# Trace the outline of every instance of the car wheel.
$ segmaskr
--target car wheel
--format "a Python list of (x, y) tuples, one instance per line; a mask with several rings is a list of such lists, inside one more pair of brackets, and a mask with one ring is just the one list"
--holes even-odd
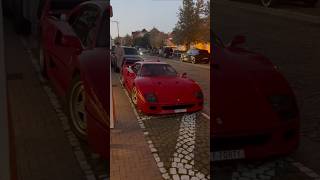
[(87, 135), (86, 131), (87, 129), (87, 122), (85, 108), (85, 93), (84, 86), (81, 80), (80, 81), (80, 76), (76, 76), (73, 80), (71, 85), (71, 89), (69, 90), (68, 101), (68, 110), (70, 118), (70, 123), (71, 127), (74, 132), (80, 139), (85, 140)]
[(39, 53), (39, 70), (42, 76), (46, 78), (47, 78), (46, 65), (45, 54), (43, 48), (43, 46), (40, 46)]
[(191, 60), (192, 64), (196, 64), (196, 60), (195, 57), (192, 57)]
[(137, 91), (136, 87), (133, 87), (131, 94), (131, 98), (134, 105), (137, 105), (138, 103), (137, 104), (138, 100), (137, 95)]
[(278, 0), (261, 0), (262, 5), (265, 7), (273, 7), (276, 3), (277, 5)]

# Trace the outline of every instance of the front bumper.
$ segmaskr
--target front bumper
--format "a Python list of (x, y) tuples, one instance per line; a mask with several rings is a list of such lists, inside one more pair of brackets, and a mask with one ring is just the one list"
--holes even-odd
[(142, 111), (144, 114), (151, 115), (161, 115), (168, 114), (187, 113), (196, 112), (202, 110), (203, 108), (203, 101), (201, 100), (202, 101), (198, 100), (200, 101), (186, 103), (176, 104), (170, 104), (150, 103), (146, 102), (142, 103), (138, 103), (138, 109)]

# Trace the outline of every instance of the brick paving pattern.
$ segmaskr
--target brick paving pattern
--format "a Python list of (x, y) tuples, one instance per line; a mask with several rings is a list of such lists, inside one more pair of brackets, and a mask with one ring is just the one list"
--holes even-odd
[(110, 148), (111, 157), (110, 162), (110, 179), (113, 180), (161, 180), (162, 178), (159, 170), (152, 155), (143, 133), (139, 126), (135, 115), (129, 102), (127, 97), (123, 91), (120, 84), (118, 76), (112, 73), (113, 83), (113, 90), (115, 94), (116, 100), (115, 98), (116, 114), (117, 120), (115, 124), (115, 128), (111, 130), (110, 137), (111, 141)]

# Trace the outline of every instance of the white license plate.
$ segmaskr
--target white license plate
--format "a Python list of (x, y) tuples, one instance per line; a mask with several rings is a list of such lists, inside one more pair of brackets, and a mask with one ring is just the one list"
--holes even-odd
[(187, 109), (175, 109), (174, 112), (177, 113), (187, 112)]
[(243, 159), (245, 158), (245, 155), (244, 150), (229, 150), (227, 151), (221, 151), (213, 152), (213, 161), (232, 160), (241, 159)]

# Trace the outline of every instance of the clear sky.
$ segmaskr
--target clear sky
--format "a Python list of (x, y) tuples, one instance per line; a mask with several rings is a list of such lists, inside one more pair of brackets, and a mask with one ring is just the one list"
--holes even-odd
[[(148, 31), (154, 27), (166, 33), (171, 32), (178, 20), (177, 16), (179, 8), (182, 4), (182, 0), (111, 0), (111, 4), (113, 8), (113, 16), (111, 20), (119, 21), (119, 26), (120, 36), (124, 36), (127, 34), (131, 35), (132, 30), (133, 31), (141, 30), (145, 27)], [(111, 35), (113, 38), (117, 36), (117, 26), (115, 22), (111, 22), (110, 27)]]

